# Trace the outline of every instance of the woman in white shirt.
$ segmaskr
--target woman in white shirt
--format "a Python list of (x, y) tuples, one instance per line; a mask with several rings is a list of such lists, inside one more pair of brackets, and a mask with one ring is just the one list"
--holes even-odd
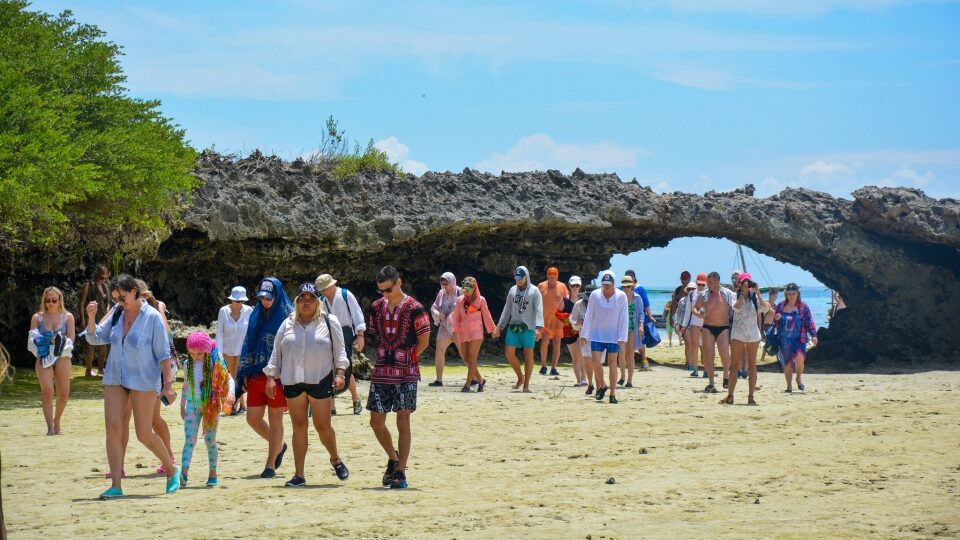
[[(248, 300), (245, 287), (235, 286), (228, 297), (230, 304), (224, 306), (219, 310), (217, 323), (216, 346), (222, 355), (232, 378), (236, 380), (240, 354), (247, 331), (250, 315), (254, 309), (250, 306), (245, 304)], [(231, 416), (245, 412), (245, 396), (241, 396), (239, 405), (229, 413)]]
[[(759, 295), (757, 283), (753, 281), (749, 273), (740, 273), (736, 286), (737, 298), (733, 306), (734, 316), (731, 334), (731, 374), (736, 372), (741, 368), (740, 363), (743, 357), (746, 356), (749, 386), (748, 405), (757, 405), (754, 396), (757, 378), (756, 362), (759, 345), (762, 338), (761, 330), (763, 314), (770, 310), (770, 305)], [(720, 404), (732, 404), (737, 377), (730, 377), (727, 396), (722, 400)]]
[(314, 283), (304, 283), (299, 288), (294, 311), (279, 327), (270, 359), (263, 371), (268, 377), (265, 394), (273, 399), (277, 391), (275, 379), (279, 376), (293, 428), (293, 447), (296, 471), (294, 477), (286, 483), (287, 487), (305, 487), (304, 463), (308, 445), (308, 406), (313, 412), (313, 423), (322, 443), (329, 453), (330, 462), (340, 480), (346, 480), (350, 473), (338, 455), (336, 437), (331, 422), (332, 397), (335, 389), (343, 388), (345, 371), (348, 365), (340, 323), (335, 316), (326, 313), (320, 308), (319, 295)]

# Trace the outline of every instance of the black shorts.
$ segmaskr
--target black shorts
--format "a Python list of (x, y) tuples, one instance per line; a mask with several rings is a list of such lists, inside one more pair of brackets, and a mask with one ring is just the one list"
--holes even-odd
[(290, 385), (283, 385), (283, 394), (288, 399), (294, 399), (306, 392), (309, 397), (316, 399), (324, 399), (332, 397), (334, 389), (333, 384), (333, 377), (332, 373), (316, 384), (301, 383)]
[(561, 343), (565, 345), (570, 345), (577, 342), (579, 338), (579, 336), (571, 336), (569, 337), (562, 337), (561, 339)]
[(416, 411), (417, 390), (418, 382), (408, 382), (395, 385), (378, 383), (371, 383), (368, 396), (367, 410), (378, 413), (398, 412), (402, 410), (411, 411)]

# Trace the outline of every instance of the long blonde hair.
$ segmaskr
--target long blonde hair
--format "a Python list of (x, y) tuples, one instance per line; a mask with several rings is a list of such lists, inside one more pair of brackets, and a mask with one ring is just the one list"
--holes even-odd
[(52, 286), (45, 288), (40, 300), (40, 307), (39, 314), (42, 315), (47, 312), (45, 300), (49, 292), (55, 292), (58, 296), (59, 301), (58, 306), (60, 312), (65, 313), (66, 311), (63, 292), (55, 286)]
[[(325, 298), (322, 294), (315, 296), (318, 305), (313, 317), (307, 324), (318, 321), (322, 315), (326, 313), (325, 306)], [(290, 320), (293, 322), (298, 322), (300, 306), (300, 299), (302, 295), (298, 295), (294, 300), (294, 309), (290, 315)]]
[(0, 383), (3, 383), (6, 378), (11, 375), (10, 361), (10, 357), (9, 353), (5, 347), (0, 343)]

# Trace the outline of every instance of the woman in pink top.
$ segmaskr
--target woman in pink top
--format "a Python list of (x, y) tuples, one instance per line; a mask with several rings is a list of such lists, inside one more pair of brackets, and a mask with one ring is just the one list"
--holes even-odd
[(468, 371), (465, 384), (461, 392), (470, 392), (470, 384), (473, 379), (479, 381), (477, 392), (483, 392), (486, 380), (482, 378), (478, 369), (478, 359), (480, 347), (484, 338), (484, 327), (495, 338), (499, 337), (499, 331), (493, 320), (485, 299), (480, 293), (475, 278), (466, 276), (461, 285), (463, 293), (458, 299), (451, 316), (454, 341), (461, 343), (464, 360), (468, 367)]

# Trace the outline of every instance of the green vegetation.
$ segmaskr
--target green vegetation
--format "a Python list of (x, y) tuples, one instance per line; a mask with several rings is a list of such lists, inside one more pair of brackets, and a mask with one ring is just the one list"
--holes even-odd
[(57, 16), (27, 11), (28, 3), (21, 0), (0, 0), (0, 248), (16, 250), (28, 243), (47, 245), (62, 239), (71, 228), (91, 229), (124, 227), (128, 230), (160, 231), (165, 228), (164, 219), (173, 216), (182, 195), (189, 193), (198, 183), (191, 174), (197, 153), (184, 141), (184, 131), (160, 114), (158, 101), (135, 99), (126, 95), (125, 78), (119, 65), (120, 47), (104, 39), (104, 33), (96, 27), (77, 23), (68, 10)]
[(402, 169), (396, 164), (391, 162), (385, 152), (376, 148), (372, 139), (368, 141), (366, 147), (362, 148), (358, 142), (354, 142), (352, 149), (345, 131), (340, 129), (337, 122), (333, 116), (329, 116), (326, 122), (326, 130), (322, 135), (320, 147), (308, 160), (311, 164), (319, 168), (330, 168), (335, 178), (340, 179), (348, 178), (362, 171), (376, 171), (398, 175), (403, 173)]

